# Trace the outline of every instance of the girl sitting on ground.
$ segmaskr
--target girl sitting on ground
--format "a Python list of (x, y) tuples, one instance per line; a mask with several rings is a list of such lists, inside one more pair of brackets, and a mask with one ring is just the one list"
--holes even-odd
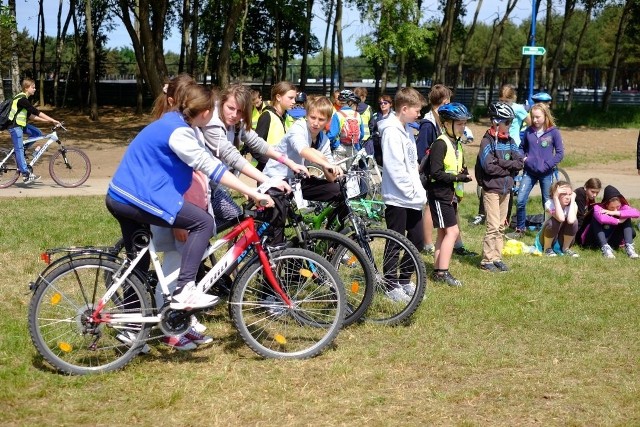
[(548, 218), (543, 225), (542, 229), (537, 238), (536, 247), (542, 245), (544, 256), (556, 256), (558, 251), (566, 255), (573, 257), (579, 257), (578, 253), (570, 249), (575, 239), (578, 229), (576, 195), (569, 183), (565, 181), (557, 181), (552, 185), (550, 193), (550, 198), (545, 204), (545, 214)]
[(630, 219), (640, 218), (640, 211), (630, 206), (622, 194), (614, 187), (610, 185), (604, 189), (603, 202), (594, 205), (593, 212), (584, 219), (589, 222), (587, 227), (579, 237), (578, 242), (585, 247), (600, 247), (604, 258), (615, 258), (612, 248), (616, 248), (624, 246), (626, 254), (631, 258), (638, 258), (633, 242), (636, 234)]
[(583, 187), (578, 188), (575, 190), (576, 196), (576, 202), (578, 209), (577, 214), (578, 226), (580, 231), (584, 231), (584, 229), (588, 224), (583, 223), (586, 216), (593, 208), (596, 203), (596, 199), (602, 188), (601, 181), (597, 178), (591, 178), (586, 181)]

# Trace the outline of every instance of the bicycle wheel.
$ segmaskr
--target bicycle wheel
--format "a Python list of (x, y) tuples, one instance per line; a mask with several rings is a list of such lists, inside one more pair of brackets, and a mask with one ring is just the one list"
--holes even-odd
[(307, 232), (308, 238), (303, 247), (320, 255), (329, 261), (337, 271), (345, 287), (346, 305), (345, 327), (361, 319), (371, 302), (375, 291), (374, 272), (373, 268), (363, 251), (355, 242), (337, 232), (326, 230), (312, 230)]
[(49, 165), (49, 172), (53, 180), (62, 187), (73, 188), (83, 184), (88, 178), (91, 172), (91, 164), (87, 155), (81, 150), (74, 148), (61, 148), (51, 157)]
[(120, 323), (108, 317), (112, 315), (127, 314), (143, 316), (152, 314), (150, 297), (143, 284), (133, 275), (127, 278), (122, 286), (106, 304), (102, 310), (104, 322), (95, 324), (88, 320), (99, 299), (111, 284), (111, 279), (120, 267), (118, 263), (96, 257), (73, 260), (60, 266), (49, 272), (32, 296), (29, 308), (28, 321), (31, 338), (38, 352), (55, 368), (65, 373), (79, 375), (112, 371), (122, 368), (141, 351), (150, 332), (150, 323)]
[(0, 149), (0, 161), (7, 159), (0, 167), (0, 188), (7, 188), (14, 184), (18, 179), (20, 174), (19, 174), (15, 157), (15, 154), (8, 157), (10, 150)]
[[(416, 311), (423, 299), (426, 292), (427, 282), (426, 268), (423, 260), (417, 248), (405, 237), (394, 231), (386, 229), (367, 229), (369, 240), (366, 244), (365, 251), (372, 260), (375, 272), (376, 290), (372, 301), (365, 315), (365, 320), (380, 324), (391, 325), (399, 324), (408, 321), (412, 315)], [(397, 283), (413, 283), (416, 287), (408, 302), (396, 301), (389, 298), (385, 292)], [(392, 259), (397, 259), (397, 264), (392, 271)]]
[(255, 352), (265, 358), (280, 358), (301, 359), (313, 357), (327, 348), (334, 340), (343, 324), (346, 306), (345, 302), (344, 287), (332, 265), (319, 255), (303, 249), (294, 248), (285, 250), (270, 256), (274, 274), (282, 289), (291, 301), (291, 306), (287, 306), (268, 283), (264, 275), (264, 268), (260, 262), (255, 262), (236, 280), (232, 292), (230, 309), (234, 325), (247, 345)]
[(559, 167), (557, 167), (553, 175), (553, 182), (560, 180), (566, 181), (571, 185), (571, 181), (567, 172), (563, 169)]

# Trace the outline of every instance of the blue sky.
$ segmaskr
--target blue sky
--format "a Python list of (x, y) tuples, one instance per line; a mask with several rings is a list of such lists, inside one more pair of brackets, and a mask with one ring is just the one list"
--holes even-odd
[[(359, 16), (356, 10), (348, 9), (344, 11), (343, 24), (343, 32), (345, 55), (354, 56), (359, 54), (356, 44), (357, 38), (370, 32), (368, 25), (360, 23)], [(27, 28), (32, 35), (36, 33), (37, 25), (38, 0), (16, 0), (16, 11), (19, 29)], [(484, 0), (479, 19), (484, 22), (491, 22), (496, 17), (503, 13), (506, 7), (506, 0)], [(60, 0), (45, 0), (45, 29), (47, 35), (55, 36), (57, 10)], [(131, 45), (129, 37), (123, 27), (109, 34), (108, 47), (115, 48)], [(531, 14), (531, 2), (524, 0), (520, 0), (513, 15), (516, 22), (529, 18)], [(324, 39), (325, 24), (317, 12), (312, 22), (312, 30), (322, 43)], [(179, 45), (180, 41), (179, 34), (175, 34), (165, 42), (165, 49), (179, 52)], [(440, 15), (437, 9), (437, 1), (432, 1), (424, 6), (424, 12), (427, 16)], [(475, 10), (476, 1), (470, 1), (467, 7), (470, 20)], [(68, 3), (64, 1), (64, 17), (68, 9)]]

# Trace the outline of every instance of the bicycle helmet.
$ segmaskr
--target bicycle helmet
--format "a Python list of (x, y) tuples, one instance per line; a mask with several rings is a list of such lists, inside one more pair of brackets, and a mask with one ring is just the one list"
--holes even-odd
[(307, 101), (307, 97), (306, 93), (302, 92), (298, 92), (296, 95), (295, 99), (295, 103), (298, 104), (303, 104)]
[(545, 92), (540, 92), (533, 95), (532, 96), (532, 100), (535, 102), (551, 102), (552, 100), (552, 96)]
[(490, 118), (494, 119), (503, 120), (511, 120), (516, 117), (514, 111), (511, 106), (503, 102), (495, 102), (490, 104), (488, 110)]
[(459, 121), (468, 120), (472, 118), (472, 116), (465, 105), (455, 102), (451, 102), (453, 103), (446, 104), (438, 108), (438, 114), (442, 121)]
[(338, 101), (345, 103), (351, 102), (355, 103), (359, 103), (361, 99), (357, 97), (353, 91), (349, 90), (342, 90), (338, 96)]

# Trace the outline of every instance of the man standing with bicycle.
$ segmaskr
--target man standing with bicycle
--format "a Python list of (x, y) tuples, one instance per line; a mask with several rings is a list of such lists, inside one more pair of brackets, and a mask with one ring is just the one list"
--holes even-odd
[(29, 78), (25, 78), (22, 83), (22, 92), (18, 94), (14, 97), (9, 115), (10, 124), (8, 128), (15, 151), (16, 162), (19, 171), (23, 176), (23, 181), (28, 184), (39, 180), (40, 176), (33, 174), (28, 168), (25, 156), (25, 148), (23, 140), (25, 133), (29, 138), (43, 135), (41, 131), (36, 127), (27, 123), (28, 118), (39, 121), (48, 122), (57, 125), (61, 123), (35, 108), (30, 102), (28, 98), (34, 95), (36, 90), (35, 81)]

